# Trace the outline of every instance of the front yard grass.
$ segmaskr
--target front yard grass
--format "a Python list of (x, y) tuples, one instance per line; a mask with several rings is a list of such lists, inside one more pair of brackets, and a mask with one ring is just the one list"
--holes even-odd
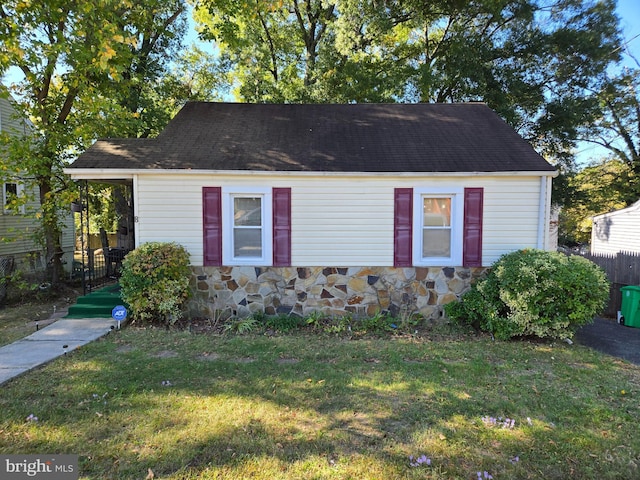
[(392, 337), (351, 339), (298, 333), (284, 336), (199, 334), (132, 327), (112, 334), (0, 387), (0, 451), (6, 454), (78, 453), (82, 479), (143, 479), (151, 469), (158, 479), (472, 479), (492, 477), (496, 479), (616, 479), (640, 477), (640, 368), (576, 345), (521, 342), (494, 342), (490, 338), (453, 334), (432, 338)]
[(16, 341), (29, 335), (36, 331), (36, 322), (40, 323), (39, 327), (43, 327), (54, 313), (62, 310), (70, 305), (79, 294), (73, 289), (67, 289), (50, 296), (27, 295), (24, 299), (17, 298), (12, 300), (8, 305), (0, 305), (0, 347)]

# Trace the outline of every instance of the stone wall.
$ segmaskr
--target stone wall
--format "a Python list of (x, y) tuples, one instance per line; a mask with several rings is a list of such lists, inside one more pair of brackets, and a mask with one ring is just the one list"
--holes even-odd
[(194, 295), (190, 305), (191, 315), (212, 317), (223, 311), (239, 317), (247, 316), (257, 312), (263, 312), (269, 315), (290, 313), (305, 316), (317, 311), (330, 316), (350, 314), (357, 316), (373, 315), (380, 311), (388, 311), (394, 314), (418, 313), (427, 318), (436, 319), (442, 315), (442, 306), (456, 299), (469, 288), (471, 281), (484, 273), (485, 268), (445, 268), (343, 267), (280, 268), (276, 267), (192, 267), (193, 275), (191, 283)]

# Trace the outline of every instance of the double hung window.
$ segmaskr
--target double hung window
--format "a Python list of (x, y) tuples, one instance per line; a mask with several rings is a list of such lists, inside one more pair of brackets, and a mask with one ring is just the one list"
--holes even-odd
[(263, 253), (263, 215), (262, 208), (263, 200), (261, 196), (233, 196), (233, 258), (261, 258)]
[(216, 265), (291, 266), (291, 189), (281, 187), (275, 188), (246, 187), (203, 187), (203, 255), (204, 265)]
[(462, 259), (462, 230), (463, 226), (462, 189), (414, 189), (413, 246), (413, 254), (414, 264), (420, 266), (450, 266), (461, 265)]
[[(12, 182), (8, 182), (3, 184), (3, 194), (2, 198), (3, 212), (7, 214), (15, 213), (16, 210), (12, 207), (12, 203), (16, 198), (18, 196), (22, 194), (22, 185), (17, 183)], [(20, 213), (24, 213), (24, 207), (20, 207), (19, 210)]]
[(227, 265), (240, 265), (244, 264), (259, 265), (265, 265), (271, 263), (272, 243), (272, 196), (271, 189), (223, 188), (223, 230), (226, 240), (223, 244), (223, 262)]

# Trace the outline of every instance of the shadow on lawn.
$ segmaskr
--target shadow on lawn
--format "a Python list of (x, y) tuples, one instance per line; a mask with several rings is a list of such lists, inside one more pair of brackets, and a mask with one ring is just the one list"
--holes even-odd
[[(568, 349), (559, 348), (550, 355), (537, 355), (535, 365), (524, 366), (523, 351), (548, 350), (548, 346), (500, 344), (431, 345), (397, 341), (342, 342), (338, 340), (241, 338), (233, 340), (211, 338), (150, 336), (139, 346), (134, 334), (116, 335), (52, 364), (46, 375), (41, 371), (31, 390), (21, 378), (24, 405), (38, 407), (44, 430), (41, 437), (33, 425), (26, 430), (32, 436), (2, 449), (8, 451), (51, 451), (81, 454), (81, 473), (92, 478), (139, 478), (151, 467), (161, 477), (179, 472), (223, 472), (231, 478), (253, 468), (257, 476), (262, 461), (279, 471), (290, 471), (309, 461), (322, 477), (328, 468), (339, 468), (346, 477), (377, 469), (396, 478), (421, 478), (418, 470), (409, 468), (408, 456), (426, 454), (441, 471), (467, 478), (477, 470), (490, 470), (495, 477), (528, 478), (527, 469), (537, 469), (535, 476), (596, 478), (615, 467), (621, 476), (636, 472), (628, 463), (637, 459), (633, 451), (619, 448), (629, 444), (628, 430), (615, 428), (618, 423), (630, 421), (627, 400), (610, 392), (598, 391), (597, 375), (611, 375), (592, 354), (588, 367), (577, 368)], [(509, 416), (517, 421), (513, 430), (485, 425), (484, 416)], [(595, 432), (583, 422), (584, 417), (598, 422)], [(30, 412), (8, 412), (12, 418), (23, 418)]]

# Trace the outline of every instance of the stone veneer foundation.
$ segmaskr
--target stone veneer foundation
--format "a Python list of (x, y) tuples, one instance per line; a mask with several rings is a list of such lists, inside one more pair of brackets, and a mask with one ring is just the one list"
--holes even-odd
[(211, 317), (223, 310), (241, 318), (260, 311), (268, 315), (291, 314), (306, 316), (317, 311), (330, 316), (340, 316), (348, 314), (359, 316), (371, 316), (382, 310), (395, 314), (418, 313), (429, 319), (436, 319), (442, 316), (442, 305), (455, 300), (470, 287), (471, 281), (484, 273), (486, 268), (445, 267), (441, 268), (348, 267), (192, 267), (193, 274), (191, 285), (194, 295), (190, 304), (190, 314)]

